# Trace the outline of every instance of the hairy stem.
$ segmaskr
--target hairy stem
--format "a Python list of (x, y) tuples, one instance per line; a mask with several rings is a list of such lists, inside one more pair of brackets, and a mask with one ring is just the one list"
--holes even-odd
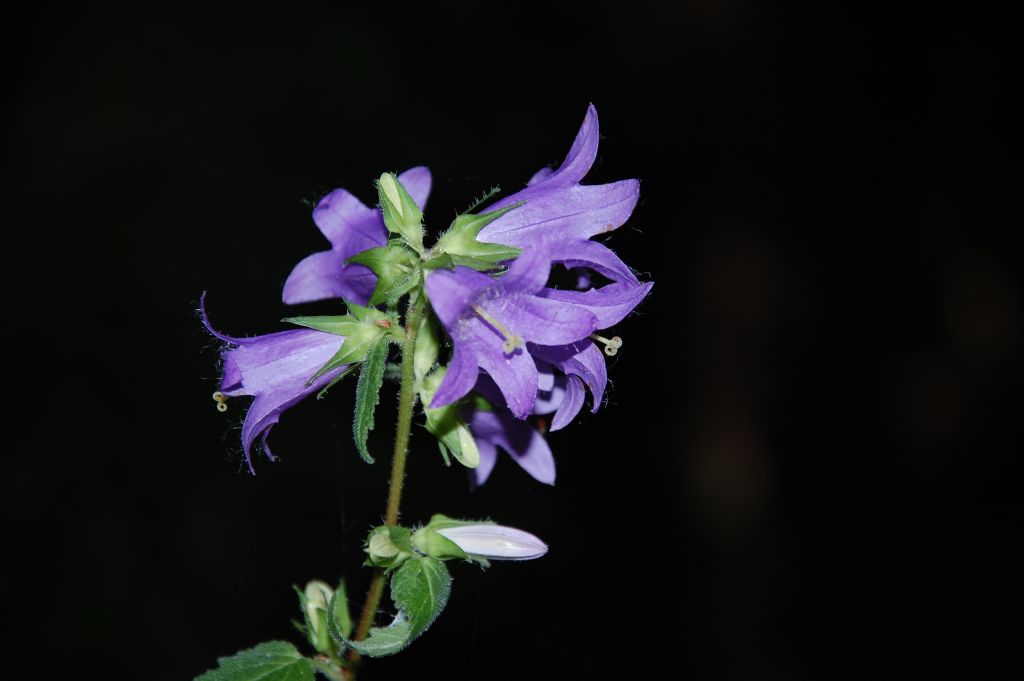
[[(397, 525), (405, 472), (405, 466), (413, 413), (416, 402), (414, 363), (415, 344), (421, 321), (426, 297), (420, 292), (410, 304), (406, 314), (405, 338), (402, 348), (401, 375), (398, 412), (389, 491), (384, 522), (389, 525)], [(382, 568), (375, 568), (355, 635), (357, 641), (365, 638), (374, 621), (382, 595), (385, 581)], [(360, 658), (358, 651), (351, 650), (348, 658), (350, 665), (346, 675), (349, 681), (355, 678), (355, 664)]]

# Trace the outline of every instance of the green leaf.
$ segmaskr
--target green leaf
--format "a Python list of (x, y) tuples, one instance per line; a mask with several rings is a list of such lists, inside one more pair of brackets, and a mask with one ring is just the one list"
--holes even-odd
[(198, 677), (193, 681), (314, 681), (314, 674), (310, 664), (291, 643), (275, 641), (261, 644), (232, 656), (218, 659), (218, 668), (207, 672)]
[(367, 447), (368, 434), (374, 427), (374, 413), (379, 400), (379, 394), (383, 380), (383, 374), (387, 356), (389, 343), (386, 338), (382, 338), (370, 347), (362, 364), (356, 391), (356, 402), (353, 429), (355, 443), (360, 454), (366, 463), (374, 463), (374, 459), (370, 454)]
[(431, 625), (446, 605), (451, 589), (451, 577), (443, 562), (423, 555), (407, 560), (395, 573), (391, 582), (392, 600), (400, 612), (390, 626), (371, 629), (366, 640), (348, 643), (362, 654), (372, 658), (394, 654), (405, 648)]

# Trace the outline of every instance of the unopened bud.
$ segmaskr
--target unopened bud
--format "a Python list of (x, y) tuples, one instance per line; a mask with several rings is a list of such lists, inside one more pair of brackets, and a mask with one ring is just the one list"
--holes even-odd
[(468, 554), (479, 556), (489, 559), (518, 560), (527, 560), (541, 557), (548, 552), (548, 546), (533, 534), (515, 528), (491, 524), (480, 524), (476, 525), (462, 525), (438, 529), (437, 533), (450, 540)]

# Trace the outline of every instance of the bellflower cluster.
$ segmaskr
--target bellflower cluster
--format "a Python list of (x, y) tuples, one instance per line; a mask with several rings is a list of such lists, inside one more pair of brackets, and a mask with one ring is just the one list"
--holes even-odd
[[(273, 459), (267, 438), (285, 411), (311, 395), (320, 396), (351, 373), (357, 372), (353, 437), (361, 458), (373, 464), (369, 440), (384, 379), (398, 380), (399, 396), (391, 479), (384, 524), (371, 529), (364, 546), (368, 565), (376, 567), (358, 625), (350, 616), (344, 582), (336, 588), (314, 579), (298, 594), (305, 624), (298, 625), (317, 654), (307, 658), (286, 642), (269, 643), (221, 660), (221, 666), (196, 681), (223, 681), (264, 674), (269, 665), (292, 678), (312, 678), (314, 670), (335, 681), (354, 680), (360, 658), (396, 654), (420, 636), (444, 609), (452, 583), (445, 561), (464, 560), (486, 567), (491, 559), (525, 560), (543, 557), (549, 547), (532, 533), (482, 520), (466, 521), (436, 515), (418, 529), (398, 524), (406, 454), (418, 400), (425, 429), (435, 438), (446, 465), (453, 458), (470, 471), (472, 486), (483, 485), (493, 473), (501, 449), (538, 483), (555, 484), (556, 462), (545, 435), (571, 425), (590, 396), (592, 413), (601, 409), (608, 381), (607, 357), (617, 355), (624, 341), (608, 330), (623, 321), (649, 293), (654, 283), (644, 282), (599, 238), (625, 224), (638, 202), (639, 184), (635, 179), (602, 184), (581, 184), (596, 159), (599, 135), (597, 114), (592, 105), (564, 161), (556, 168), (537, 171), (524, 189), (493, 203), (485, 212), (461, 214), (428, 246), (422, 217), (433, 179), (425, 166), (379, 176), (377, 206), (367, 206), (346, 190), (335, 189), (318, 202), (311, 217), (331, 246), (298, 262), (284, 284), (284, 304), (341, 301), (343, 314), (293, 317), (283, 320), (299, 328), (250, 337), (227, 336), (208, 320), (205, 293), (199, 306), (203, 324), (221, 343), (222, 378), (213, 398), (221, 412), (243, 395), (252, 398), (241, 427), (241, 444), (250, 472), (256, 450)], [(389, 582), (397, 615), (388, 627), (374, 627), (385, 582)], [(562, 289), (557, 268), (567, 269), (576, 286)], [(400, 364), (389, 363), (393, 346), (399, 347)]]
[[(504, 450), (538, 481), (552, 485), (556, 476), (549, 446), (530, 420), (537, 414), (554, 413), (550, 429), (556, 432), (574, 420), (590, 391), (594, 413), (600, 408), (607, 382), (606, 356), (614, 355), (622, 345), (620, 337), (602, 333), (625, 318), (651, 290), (610, 248), (592, 238), (616, 229), (628, 221), (640, 194), (636, 179), (593, 185), (580, 184), (596, 158), (599, 136), (597, 113), (592, 105), (564, 161), (557, 168), (538, 171), (523, 190), (495, 202), (485, 214), (461, 216), (430, 250), (422, 247), (421, 215), (431, 188), (430, 170), (420, 166), (380, 180), (380, 208), (368, 207), (343, 188), (330, 192), (315, 207), (312, 220), (331, 244), (331, 250), (314, 253), (297, 264), (284, 284), (283, 301), (290, 304), (338, 298), (352, 307), (387, 302), (387, 291), (401, 295), (415, 289), (419, 277), (431, 311), (445, 330), (451, 349), (448, 361), (434, 370), (436, 387), (428, 393), (427, 415), (455, 405), (448, 426), (467, 429), (475, 441), (438, 439), (462, 461), (461, 449), (474, 448), (478, 454), (465, 457), (474, 468), (474, 483), (483, 484), (494, 467), (496, 447)], [(251, 467), (251, 450), (257, 439), (267, 457), (272, 457), (265, 438), (284, 410), (319, 391), (361, 360), (365, 343), (348, 351), (349, 362), (328, 361), (344, 351), (345, 337), (335, 328), (304, 318), (295, 322), (311, 328), (248, 338), (231, 338), (206, 327), (228, 345), (223, 355), (224, 377), (215, 398), (222, 409), (229, 397), (255, 396), (242, 428), (243, 448)], [(552, 268), (558, 264), (575, 272), (581, 289), (569, 290), (549, 286)], [(488, 397), (488, 408), (482, 410), (473, 395)], [(595, 274), (608, 281), (600, 286), (590, 286)], [(426, 381), (429, 366), (417, 377)]]

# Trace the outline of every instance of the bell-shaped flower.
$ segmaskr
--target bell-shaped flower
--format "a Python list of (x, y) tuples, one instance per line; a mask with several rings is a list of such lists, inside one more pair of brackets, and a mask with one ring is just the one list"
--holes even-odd
[[(346, 260), (364, 251), (386, 245), (388, 232), (379, 209), (365, 205), (351, 193), (343, 189), (335, 189), (320, 200), (313, 212), (313, 221), (331, 244), (331, 250), (314, 253), (297, 264), (286, 281), (283, 291), (283, 301), (289, 305), (331, 298), (342, 298), (360, 305), (366, 305), (374, 291), (377, 279), (373, 271), (364, 265), (355, 263), (346, 264)], [(402, 173), (398, 178), (421, 210), (425, 205), (431, 189), (431, 176), (427, 167), (416, 167)]]
[(544, 243), (525, 248), (505, 274), (496, 279), (466, 267), (433, 270), (427, 277), (426, 288), (431, 305), (453, 342), (453, 353), (443, 380), (433, 398), (431, 407), (445, 406), (466, 395), (475, 386), (481, 368), (495, 381), (511, 411), (519, 419), (531, 414), (538, 390), (538, 370), (528, 344), (559, 346), (575, 343), (590, 336), (598, 327), (597, 316), (582, 306), (539, 296), (549, 277), (550, 259)]
[(310, 380), (341, 348), (346, 337), (311, 329), (290, 330), (247, 338), (230, 337), (215, 330), (208, 319), (203, 301), (201, 305), (202, 320), (209, 332), (227, 345), (222, 351), (222, 377), (219, 388), (214, 397), (221, 411), (226, 411), (229, 398), (252, 395), (253, 399), (244, 419), (241, 436), (244, 454), (250, 471), (254, 472), (251, 451), (258, 438), (261, 448), (269, 459), (274, 459), (267, 442), (268, 434), (283, 412), (310, 395), (318, 392), (345, 371), (348, 366), (338, 366)]

